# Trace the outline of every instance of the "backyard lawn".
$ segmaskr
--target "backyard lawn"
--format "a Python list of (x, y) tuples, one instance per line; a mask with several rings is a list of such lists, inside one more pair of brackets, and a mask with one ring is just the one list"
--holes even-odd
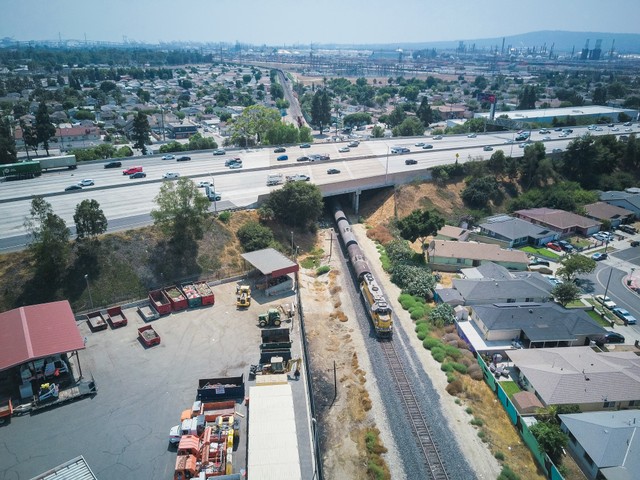
[(513, 381), (503, 381), (499, 382), (499, 383), (501, 387), (502, 387), (509, 398), (511, 399), (514, 394), (519, 392), (521, 391), (517, 384)]
[(540, 256), (545, 257), (554, 261), (556, 261), (561, 257), (555, 253), (547, 248), (527, 246), (520, 249), (527, 253)]

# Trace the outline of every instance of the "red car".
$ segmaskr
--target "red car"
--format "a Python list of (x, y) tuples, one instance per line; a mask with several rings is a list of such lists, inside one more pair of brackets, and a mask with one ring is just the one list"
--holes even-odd
[(546, 247), (551, 249), (555, 251), (562, 252), (562, 248), (561, 247), (558, 243), (554, 242), (550, 242), (546, 244)]

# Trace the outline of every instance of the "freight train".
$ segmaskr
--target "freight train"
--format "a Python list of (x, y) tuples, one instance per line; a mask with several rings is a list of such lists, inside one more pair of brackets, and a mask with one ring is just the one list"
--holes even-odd
[(380, 338), (390, 338), (392, 334), (392, 311), (390, 306), (387, 302), (383, 292), (375, 278), (357, 241), (349, 223), (339, 203), (336, 200), (333, 205), (334, 217), (338, 228), (338, 232), (347, 250), (348, 255), (355, 274), (360, 286), (360, 290), (367, 307), (368, 314), (376, 331), (376, 335)]

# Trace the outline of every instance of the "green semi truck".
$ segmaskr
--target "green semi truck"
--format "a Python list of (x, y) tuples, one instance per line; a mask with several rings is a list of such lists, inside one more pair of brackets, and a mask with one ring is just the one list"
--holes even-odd
[(33, 178), (41, 175), (42, 169), (39, 161), (27, 161), (29, 162), (24, 162), (0, 165), (0, 176), (5, 178), (5, 180), (16, 180)]

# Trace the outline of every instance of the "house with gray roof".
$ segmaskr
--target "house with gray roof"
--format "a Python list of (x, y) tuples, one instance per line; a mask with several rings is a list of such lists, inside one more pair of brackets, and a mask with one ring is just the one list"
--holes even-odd
[(631, 351), (619, 351), (601, 352), (589, 346), (566, 348), (542, 348), (511, 350), (506, 353), (513, 363), (512, 375), (523, 389), (534, 392), (545, 406), (556, 405), (578, 405), (583, 412), (588, 411), (618, 410), (628, 408), (634, 408), (640, 405), (640, 357)]
[(543, 207), (539, 208), (527, 209), (515, 211), (514, 215), (533, 224), (542, 226), (560, 232), (561, 236), (568, 236), (572, 234), (577, 233), (587, 236), (591, 235), (599, 231), (601, 227), (601, 223), (596, 220), (562, 210)]
[(615, 205), (604, 202), (597, 202), (583, 206), (588, 217), (601, 221), (609, 221), (611, 225), (611, 228), (616, 228), (623, 223), (626, 223), (634, 218), (634, 213), (631, 211)]
[(559, 415), (562, 430), (569, 436), (568, 451), (589, 480), (632, 480), (638, 477), (640, 470), (640, 411), (635, 409), (610, 412), (593, 412), (573, 414), (563, 414)]
[(489, 340), (506, 340), (517, 339), (526, 348), (544, 348), (574, 346), (583, 346), (588, 343), (588, 337), (603, 335), (607, 332), (581, 309), (567, 309), (555, 303), (546, 303), (522, 302), (520, 303), (496, 303), (489, 305), (475, 305), (471, 310), (471, 320), (475, 322), (485, 338)]
[(630, 193), (623, 191), (608, 191), (600, 193), (600, 201), (604, 202), (608, 204), (617, 206), (633, 212), (636, 219), (640, 219), (640, 194)]
[(464, 279), (453, 279), (451, 288), (436, 288), (435, 293), (436, 301), (446, 303), (452, 306), (467, 305), (478, 305), (496, 303), (535, 302), (544, 303), (552, 300), (551, 292), (554, 286), (543, 276), (536, 272), (510, 272), (505, 268), (492, 262), (488, 262), (477, 267), (460, 270)]
[(480, 233), (487, 238), (487, 241), (496, 240), (511, 248), (528, 245), (540, 246), (552, 241), (557, 240), (560, 236), (560, 232), (544, 226), (536, 225), (522, 219), (505, 215), (499, 215), (487, 218), (485, 222), (479, 225)]

